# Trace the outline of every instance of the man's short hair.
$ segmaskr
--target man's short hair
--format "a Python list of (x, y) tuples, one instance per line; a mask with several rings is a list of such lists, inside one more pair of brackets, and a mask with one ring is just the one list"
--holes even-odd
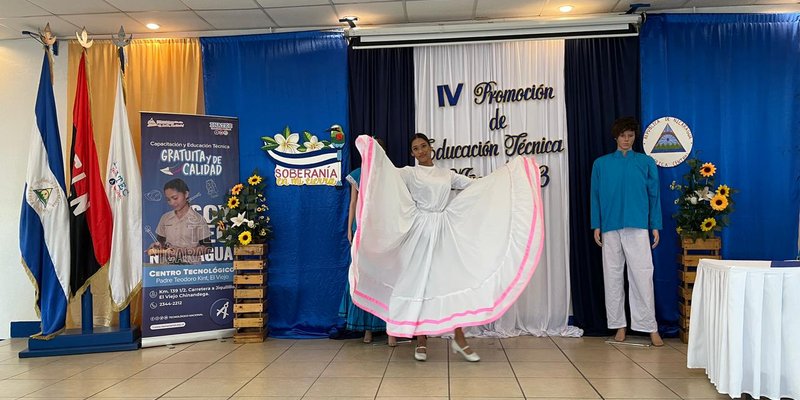
[(631, 117), (624, 117), (616, 120), (613, 124), (611, 130), (612, 134), (615, 139), (619, 137), (619, 135), (626, 131), (633, 131), (635, 135), (639, 135), (639, 123), (635, 118)]

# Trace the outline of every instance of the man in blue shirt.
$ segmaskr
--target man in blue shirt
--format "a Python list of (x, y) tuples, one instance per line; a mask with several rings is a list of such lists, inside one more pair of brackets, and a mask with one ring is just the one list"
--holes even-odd
[[(593, 164), (591, 186), (591, 225), (596, 243), (602, 247), (606, 308), (609, 329), (616, 329), (615, 341), (625, 341), (627, 323), (624, 308), (624, 267), (627, 262), (632, 330), (650, 333), (653, 346), (663, 346), (663, 341), (658, 332), (654, 309), (653, 268), (651, 249), (657, 247), (659, 240), (659, 231), (662, 226), (658, 172), (655, 161), (649, 156), (631, 150), (639, 128), (636, 120), (630, 117), (617, 119), (612, 126), (612, 133), (617, 143), (617, 151), (598, 158)], [(650, 246), (648, 230), (652, 230), (653, 242)]]

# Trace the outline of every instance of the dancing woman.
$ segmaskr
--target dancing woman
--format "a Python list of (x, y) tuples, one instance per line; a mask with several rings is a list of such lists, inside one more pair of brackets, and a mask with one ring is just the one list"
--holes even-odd
[[(478, 355), (469, 348), (460, 327), (487, 324), (501, 317), (523, 291), (538, 265), (544, 238), (542, 207), (538, 166), (532, 158), (517, 157), (488, 176), (476, 181), (433, 165), (431, 143), (424, 134), (415, 134), (411, 141), (412, 153), (418, 162), (416, 167), (395, 168), (374, 140), (366, 136), (359, 137), (356, 144), (362, 155), (362, 174), (356, 218), (359, 228), (353, 241), (352, 260), (349, 277), (352, 297), (355, 304), (387, 321), (387, 334), (400, 337), (418, 337), (415, 359), (422, 361), (427, 360), (426, 335), (437, 335), (455, 331), (455, 340), (450, 343), (451, 349), (469, 361), (479, 361)], [(451, 189), (464, 189), (452, 197)]]

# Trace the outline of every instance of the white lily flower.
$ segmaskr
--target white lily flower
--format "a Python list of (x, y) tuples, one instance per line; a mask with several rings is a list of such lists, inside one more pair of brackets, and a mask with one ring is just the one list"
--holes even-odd
[(250, 220), (248, 220), (247, 223), (248, 227), (252, 229), (253, 227), (254, 229), (255, 225), (254, 221)]
[(277, 134), (273, 137), (278, 144), (278, 150), (282, 152), (289, 153), (298, 153), (299, 143), (298, 145), (299, 138), (299, 134), (295, 133), (291, 133), (288, 138), (285, 137), (281, 134)]
[(698, 202), (698, 198), (695, 196), (687, 196), (686, 199), (688, 201), (693, 205), (696, 205)]
[(245, 213), (240, 213), (235, 217), (230, 218), (232, 223), (233, 223), (232, 227), (237, 227), (248, 221), (245, 217)]
[(713, 198), (714, 194), (714, 192), (710, 191), (708, 185), (701, 190), (696, 190), (695, 192), (700, 200), (703, 201), (709, 201)]
[(317, 136), (311, 136), (311, 139), (304, 144), (307, 150), (309, 151), (313, 151), (322, 149), (325, 145), (321, 142), (319, 142)]

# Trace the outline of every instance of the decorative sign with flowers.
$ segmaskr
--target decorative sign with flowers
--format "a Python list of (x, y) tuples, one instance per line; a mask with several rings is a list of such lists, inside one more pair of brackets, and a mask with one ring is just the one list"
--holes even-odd
[(334, 124), (327, 130), (330, 134), (330, 140), (322, 140), (309, 132), (304, 131), (302, 136), (298, 133), (293, 133), (287, 125), (282, 133), (262, 137), (263, 144), (262, 148), (275, 163), (275, 171), (274, 175), (278, 186), (299, 185), (318, 185), (341, 186), (341, 170), (342, 150), (345, 144), (345, 136), (341, 126)]
[(256, 170), (248, 179), (246, 184), (238, 183), (229, 190), (226, 204), (221, 207), (212, 222), (217, 225), (218, 231), (220, 236), (218, 240), (230, 248), (237, 245), (260, 244), (265, 243), (271, 236), (272, 231), (269, 225), (270, 218), (266, 214), (267, 209), (266, 198), (263, 193), (265, 186), (263, 179)]
[(678, 184), (674, 181), (670, 184), (670, 189), (681, 193), (675, 201), (678, 206), (678, 210), (673, 216), (677, 224), (676, 232), (683, 237), (695, 239), (701, 238), (706, 239), (712, 237), (714, 232), (721, 231), (721, 229), (729, 224), (729, 215), (733, 210), (733, 201), (731, 197), (732, 188), (723, 184), (715, 186), (715, 175), (718, 169), (711, 163), (703, 163), (695, 158), (685, 161), (690, 168), (688, 173), (684, 175), (684, 184)]

